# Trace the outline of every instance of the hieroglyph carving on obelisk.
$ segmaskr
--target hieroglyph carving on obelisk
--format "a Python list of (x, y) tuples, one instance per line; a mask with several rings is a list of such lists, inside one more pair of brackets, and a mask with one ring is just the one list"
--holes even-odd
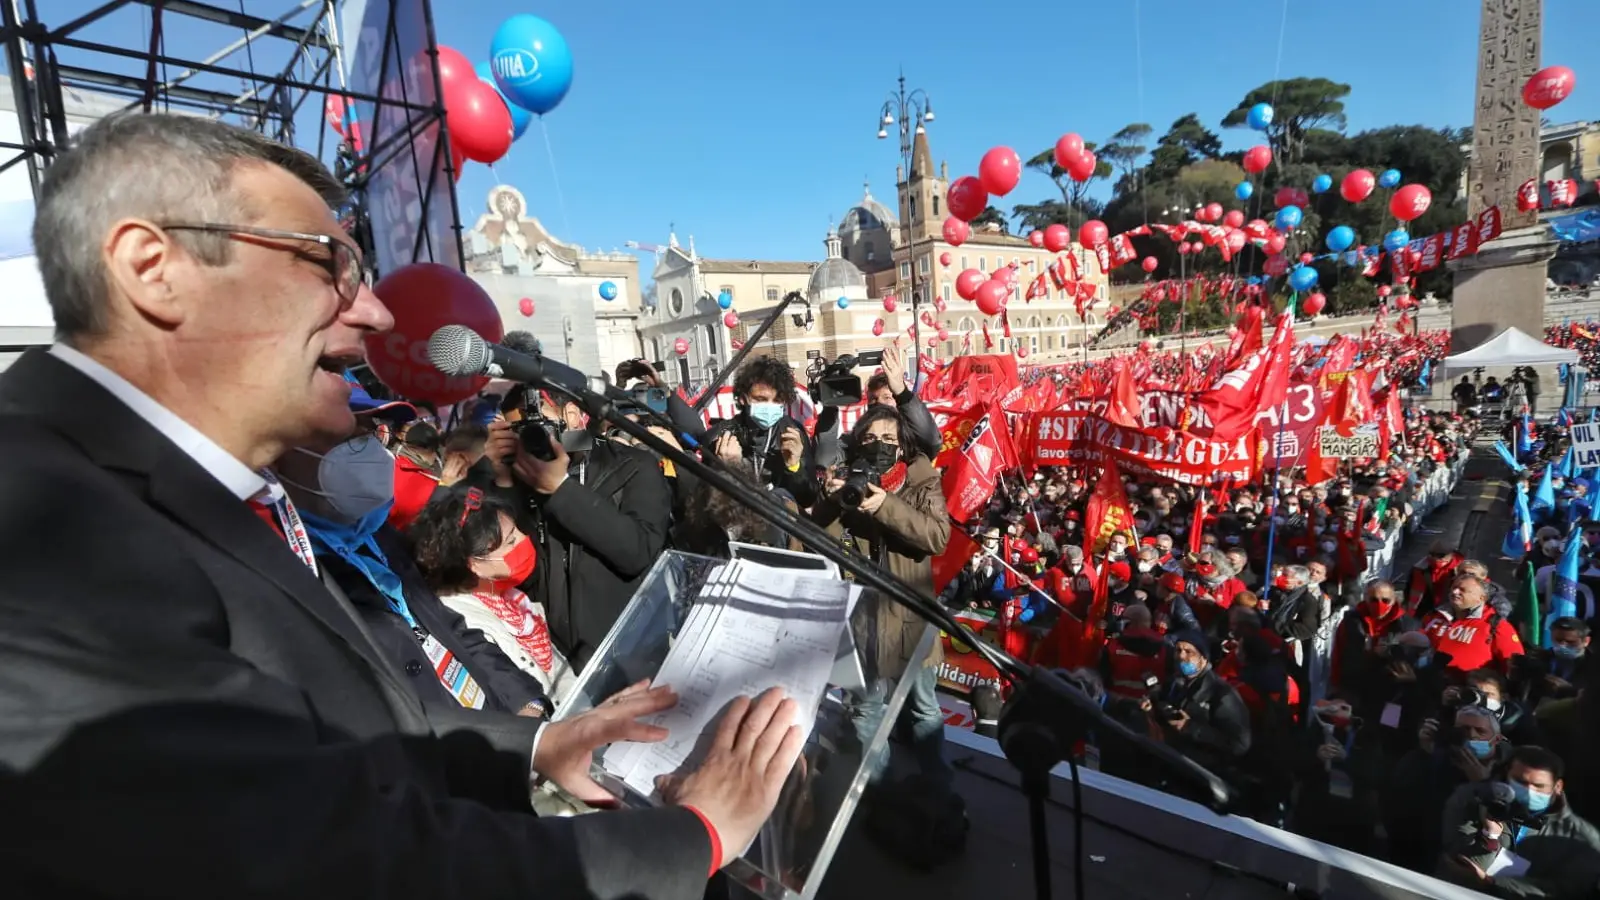
[(1473, 142), (1468, 181), (1469, 217), (1475, 217), (1487, 207), (1499, 205), (1505, 231), (1536, 224), (1537, 211), (1518, 212), (1515, 201), (1516, 189), (1527, 180), (1538, 177), (1541, 112), (1522, 102), (1521, 87), (1539, 68), (1541, 52), (1542, 0), (1482, 0)]

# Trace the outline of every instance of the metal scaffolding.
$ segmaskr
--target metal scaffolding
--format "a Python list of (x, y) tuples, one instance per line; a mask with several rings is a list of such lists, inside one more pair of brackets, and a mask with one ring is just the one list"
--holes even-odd
[[(435, 97), (439, 96), (436, 51), (429, 0), (369, 0), (361, 52), (381, 56), (376, 86), (363, 93), (348, 84), (346, 50), (340, 39), (340, 0), (237, 0), (237, 10), (197, 0), (106, 0), (71, 19), (58, 0), (0, 0), (0, 33), (20, 140), (0, 140), (0, 172), (25, 164), (36, 196), (43, 171), (68, 144), (71, 128), (110, 113), (137, 110), (205, 116), (231, 122), (301, 148), (330, 164), (351, 189), (357, 214), (362, 217), (369, 183), (426, 132), (435, 138), (437, 161), (412, 159), (422, 222), (430, 221), (429, 199), (447, 196), (458, 260), (460, 231), (443, 105), (407, 95), (396, 48), (397, 7), (425, 31), (425, 52)], [(329, 97), (364, 111), (361, 137), (353, 139), (334, 132)], [(411, 260), (440, 256), (423, 248), (429, 236), (420, 229), (412, 244)], [(379, 133), (376, 122), (401, 122), (388, 133)], [(63, 21), (41, 18), (40, 5)]]

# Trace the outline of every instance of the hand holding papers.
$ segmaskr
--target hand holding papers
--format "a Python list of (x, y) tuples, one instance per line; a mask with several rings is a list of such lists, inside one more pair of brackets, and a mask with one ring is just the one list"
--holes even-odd
[(667, 729), (668, 737), (658, 744), (621, 743), (612, 746), (604, 756), (604, 767), (641, 796), (656, 796), (658, 777), (686, 772), (715, 750), (711, 724), (739, 698), (758, 695), (775, 686), (795, 702), (789, 713), (803, 738), (809, 736), (846, 625), (851, 585), (838, 579), (735, 561), (713, 570), (652, 684), (671, 688), (680, 696), (676, 707), (642, 719), (646, 724)]

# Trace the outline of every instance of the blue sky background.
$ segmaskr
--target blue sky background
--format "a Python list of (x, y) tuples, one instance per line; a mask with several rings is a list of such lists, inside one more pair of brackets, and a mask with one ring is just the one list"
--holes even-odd
[[(493, 170), (471, 164), (459, 187), (464, 221), (481, 214), (489, 187), (501, 180), (523, 189), (533, 210), (556, 235), (598, 250), (619, 247), (627, 240), (665, 244), (670, 225), (705, 256), (816, 260), (829, 222), (858, 201), (865, 178), (879, 199), (892, 202), (897, 141), (875, 139), (877, 113), (900, 71), (931, 96), (938, 119), (928, 128), (935, 159), (949, 161), (952, 177), (972, 172), (985, 149), (1006, 143), (1026, 158), (1069, 130), (1099, 142), (1128, 122), (1147, 121), (1158, 135), (1177, 117), (1193, 111), (1233, 149), (1251, 144), (1250, 132), (1216, 125), (1249, 89), (1276, 77), (1320, 76), (1350, 83), (1349, 131), (1391, 124), (1468, 125), (1472, 115), (1479, 4), (1470, 0), (1348, 0), (1340, 4), (1298, 0), (1239, 0), (1218, 4), (1154, 0), (976, 6), (936, 0), (914, 4), (833, 0), (653, 3), (613, 0), (544, 5), (473, 0), (435, 0), (438, 39), (475, 60), (486, 59), (495, 26), (516, 11), (543, 15), (564, 32), (575, 56), (575, 84), (562, 105), (545, 118), (554, 164), (537, 123)], [(1555, 121), (1600, 118), (1600, 55), (1592, 50), (1597, 0), (1545, 0), (1544, 61), (1572, 66), (1579, 78), (1575, 95), (1548, 114)], [(168, 52), (204, 56), (238, 34), (170, 17)], [(149, 14), (130, 10), (89, 37), (126, 44)], [(1030, 173), (1003, 203), (1032, 202), (1055, 194), (1047, 178)], [(49, 0), (41, 5), (52, 25), (94, 4), (85, 0)], [(246, 10), (271, 17), (288, 9), (288, 0), (246, 0)]]

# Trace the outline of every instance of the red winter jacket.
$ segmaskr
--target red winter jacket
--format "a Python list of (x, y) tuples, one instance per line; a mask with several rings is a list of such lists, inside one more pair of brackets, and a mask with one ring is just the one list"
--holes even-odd
[(1458, 553), (1452, 553), (1441, 561), (1430, 556), (1426, 557), (1413, 568), (1406, 590), (1405, 598), (1407, 609), (1412, 615), (1423, 616), (1444, 605), (1449, 596), (1450, 586), (1464, 558)]
[(1448, 668), (1459, 675), (1491, 664), (1503, 674), (1509, 674), (1510, 659), (1525, 652), (1521, 641), (1514, 627), (1485, 604), (1473, 618), (1455, 619), (1448, 606), (1442, 607), (1429, 615), (1423, 622), (1423, 630), (1429, 637), (1435, 651), (1449, 655)]

